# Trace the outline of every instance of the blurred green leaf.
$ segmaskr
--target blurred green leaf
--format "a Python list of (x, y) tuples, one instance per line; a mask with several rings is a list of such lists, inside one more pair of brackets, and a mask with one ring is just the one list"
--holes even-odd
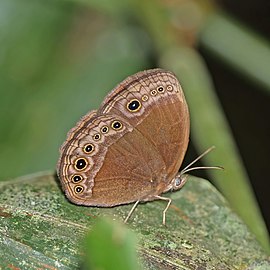
[[(257, 266), (262, 265), (270, 267), (269, 259), (248, 229), (230, 208), (225, 200), (207, 180), (191, 177), (181, 191), (165, 195), (173, 199), (173, 203), (167, 212), (167, 226), (162, 226), (162, 212), (167, 204), (162, 201), (157, 201), (141, 204), (136, 209), (129, 221), (128, 227), (136, 232), (139, 241), (138, 248), (143, 265), (145, 269), (228, 269), (258, 269)], [(13, 268), (28, 269), (76, 269), (83, 265), (82, 243), (86, 233), (98, 222), (99, 217), (108, 216), (119, 221), (125, 218), (132, 206), (128, 205), (110, 208), (83, 207), (69, 203), (58, 186), (58, 180), (50, 173), (45, 174), (41, 173), (0, 183), (0, 266), (4, 269)], [(100, 256), (100, 250), (93, 251), (94, 246), (98, 249), (106, 243), (96, 243), (93, 237), (108, 239), (107, 247), (111, 246), (111, 237), (106, 234), (116, 233), (117, 242), (125, 232), (101, 223), (100, 227), (96, 228), (88, 239), (93, 256)], [(130, 262), (134, 262), (135, 254), (133, 254)], [(128, 244), (126, 251), (133, 248)], [(108, 232), (101, 233), (101, 227)], [(126, 258), (122, 258), (124, 263)]]
[(249, 80), (261, 85), (269, 94), (270, 92), (270, 45), (269, 41), (265, 40), (257, 34), (245, 27), (238, 21), (229, 16), (222, 13), (216, 13), (211, 16), (201, 29), (200, 38), (200, 42), (203, 47), (222, 61), (227, 64), (233, 69), (241, 73)]
[[(143, 43), (139, 41), (144, 39), (144, 33), (140, 30), (131, 26), (121, 25), (87, 9), (81, 10), (77, 9), (69, 2), (53, 1), (45, 2), (28, 1), (32, 4), (19, 0), (7, 2), (0, 2), (1, 13), (11, 14), (0, 18), (2, 19), (0, 42), (4, 44), (1, 48), (0, 75), (0, 106), (1, 110), (0, 119), (1, 128), (0, 139), (1, 152), (0, 159), (1, 166), (0, 179), (12, 177), (35, 171), (54, 168), (58, 157), (58, 148), (64, 140), (67, 132), (87, 111), (98, 107), (105, 95), (114, 87), (116, 83), (147, 65), (146, 55), (149, 49), (147, 40)], [(15, 19), (20, 16), (20, 20)]]
[(136, 244), (135, 235), (121, 224), (107, 219), (102, 219), (97, 222), (89, 233), (86, 237), (85, 244), (85, 249), (86, 251), (84, 257), (86, 261), (86, 269), (90, 269), (97, 270), (101, 269), (112, 270), (116, 269), (121, 270), (137, 270), (140, 268), (138, 263), (138, 259), (136, 255)]

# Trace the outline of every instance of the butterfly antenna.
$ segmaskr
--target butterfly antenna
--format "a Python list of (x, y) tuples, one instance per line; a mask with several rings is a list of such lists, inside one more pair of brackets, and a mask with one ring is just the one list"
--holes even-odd
[(181, 171), (181, 175), (182, 175), (188, 172), (193, 170), (204, 169), (222, 169), (220, 170), (224, 169), (223, 167), (219, 166), (203, 166), (190, 168), (191, 166), (207, 154), (212, 151), (215, 147), (216, 146), (213, 146), (209, 148), (204, 152), (200, 155), (188, 165)]

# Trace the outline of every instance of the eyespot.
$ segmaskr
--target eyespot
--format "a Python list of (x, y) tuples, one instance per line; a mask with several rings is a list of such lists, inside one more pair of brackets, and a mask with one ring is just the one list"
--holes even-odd
[(164, 93), (164, 87), (163, 86), (159, 86), (157, 89), (158, 92), (163, 93)]
[(92, 138), (93, 138), (93, 140), (97, 141), (101, 139), (101, 135), (99, 133), (95, 133), (97, 134), (94, 134)]
[(123, 126), (121, 122), (116, 120), (117, 121), (113, 121), (111, 125), (111, 126), (114, 130), (118, 130), (122, 129)]
[(127, 104), (127, 109), (132, 112), (136, 112), (137, 111), (141, 108), (141, 104), (139, 100), (135, 99), (130, 100)]
[(84, 191), (84, 187), (80, 185), (77, 185), (77, 187), (76, 185), (74, 189), (75, 193), (79, 194), (83, 192)]
[(106, 132), (107, 134), (109, 130), (108, 125), (107, 127), (106, 125), (101, 128), (101, 133), (105, 134)]
[(145, 101), (144, 102), (148, 100), (149, 99), (148, 95), (144, 94), (146, 95), (143, 95), (141, 99), (143, 100), (141, 101)]
[(75, 168), (77, 171), (81, 171), (82, 170), (88, 165), (88, 161), (84, 158), (80, 157), (81, 158), (76, 159), (75, 164)]
[(153, 90), (149, 93), (153, 96), (156, 96), (157, 92), (156, 90)]
[(92, 153), (93, 152), (95, 148), (93, 144), (86, 144), (83, 149), (83, 151), (87, 154)]
[(170, 92), (173, 90), (173, 86), (171, 85), (169, 85), (166, 87), (167, 91), (171, 91)]
[(82, 181), (83, 179), (84, 178), (80, 175), (77, 174), (73, 175), (71, 180), (72, 180), (73, 183), (78, 183)]

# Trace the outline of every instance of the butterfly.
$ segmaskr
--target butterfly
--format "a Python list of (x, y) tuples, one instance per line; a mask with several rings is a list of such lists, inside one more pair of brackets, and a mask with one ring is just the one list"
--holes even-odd
[(171, 203), (171, 199), (161, 195), (171, 190), (178, 190), (186, 183), (187, 177), (184, 173), (191, 169), (186, 168), (179, 173), (179, 169), (182, 163), (188, 146), (190, 130), (190, 120), (188, 106), (181, 86), (177, 78), (172, 72), (161, 69), (152, 69), (139, 72), (127, 78), (115, 87), (105, 98), (99, 109), (91, 111), (84, 116), (69, 132), (60, 150), (60, 156), (57, 167), (58, 175), (67, 198), (74, 203), (80, 205), (103, 207), (111, 207), (123, 204), (135, 203), (125, 221), (127, 221), (139, 202), (145, 202), (160, 199), (168, 202), (163, 214), (163, 221), (165, 225), (166, 212)]

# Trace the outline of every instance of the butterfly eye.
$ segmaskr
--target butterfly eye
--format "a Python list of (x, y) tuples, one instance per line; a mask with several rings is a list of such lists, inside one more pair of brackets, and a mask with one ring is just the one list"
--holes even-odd
[(74, 189), (75, 193), (79, 194), (83, 192), (84, 188), (83, 186), (77, 185)]
[(176, 178), (175, 181), (175, 183), (174, 183), (176, 187), (180, 186), (182, 181), (181, 182), (181, 178)]
[(175, 178), (173, 182), (173, 189), (176, 190), (177, 190), (183, 187), (186, 182), (188, 177), (186, 176), (188, 175), (183, 175), (182, 172), (178, 174)]
[(83, 149), (84, 152), (88, 154), (93, 152), (95, 148), (93, 144), (86, 144)]
[(86, 159), (84, 158), (78, 158), (75, 162), (75, 169), (79, 171), (83, 170), (87, 165), (88, 163)]
[(113, 121), (111, 125), (114, 130), (118, 130), (122, 129), (123, 126), (121, 122), (119, 121)]
[(139, 100), (135, 99), (133, 99), (127, 103), (127, 109), (132, 112), (136, 112), (137, 111), (141, 108), (141, 104)]
[(83, 180), (83, 177), (80, 175), (73, 175), (72, 177), (72, 181), (73, 183), (77, 183)]
[(174, 88), (170, 85), (168, 85), (166, 89), (168, 89), (166, 90), (171, 92), (173, 89)]

